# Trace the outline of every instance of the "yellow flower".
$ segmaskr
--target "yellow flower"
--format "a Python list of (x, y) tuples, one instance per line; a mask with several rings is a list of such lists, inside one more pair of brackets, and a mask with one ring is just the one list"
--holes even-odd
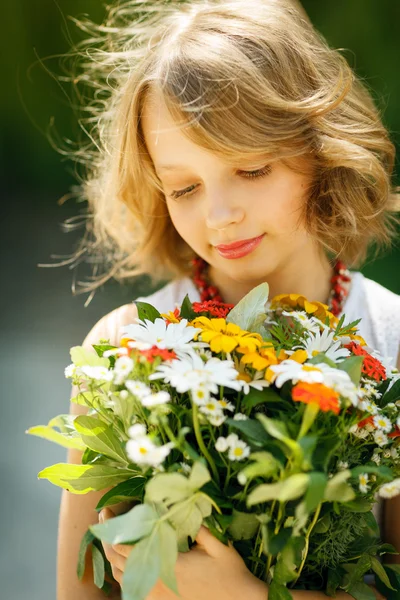
[(249, 364), (255, 369), (260, 371), (264, 369), (273, 364), (278, 364), (278, 358), (275, 351), (273, 347), (269, 346), (267, 347), (259, 348), (257, 352), (248, 352), (244, 354), (241, 358), (241, 363), (245, 364)]
[(290, 359), (302, 364), (307, 360), (308, 356), (307, 351), (302, 349), (297, 349), (290, 357)]
[(200, 337), (201, 341), (209, 343), (212, 351), (217, 353), (224, 352), (231, 352), (239, 346), (253, 352), (263, 343), (261, 335), (243, 330), (237, 325), (233, 323), (227, 323), (225, 319), (221, 318), (215, 318), (211, 319), (202, 316), (195, 319), (189, 324), (202, 330), (194, 338)]
[(302, 308), (307, 314), (311, 314), (325, 323), (327, 317), (329, 317), (329, 322), (332, 327), (338, 323), (338, 319), (329, 311), (329, 307), (327, 305), (317, 301), (309, 302), (305, 296), (298, 294), (281, 294), (271, 298), (271, 308), (276, 308), (279, 306), (290, 308)]
[(167, 312), (169, 313), (160, 313), (160, 316), (167, 320), (171, 323), (179, 323), (180, 321), (180, 319), (171, 311)]

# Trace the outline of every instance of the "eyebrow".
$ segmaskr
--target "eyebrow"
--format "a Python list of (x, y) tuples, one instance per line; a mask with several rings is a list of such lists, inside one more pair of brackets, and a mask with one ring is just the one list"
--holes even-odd
[(184, 165), (170, 165), (166, 164), (168, 165), (159, 165), (157, 168), (158, 171), (165, 170), (173, 171), (174, 170), (185, 169), (190, 168)]

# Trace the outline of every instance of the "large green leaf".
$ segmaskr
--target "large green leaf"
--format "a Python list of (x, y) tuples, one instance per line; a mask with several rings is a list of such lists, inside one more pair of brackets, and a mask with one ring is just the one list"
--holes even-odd
[(375, 593), (371, 587), (365, 583), (359, 582), (353, 585), (347, 592), (357, 600), (376, 600), (376, 596)]
[(179, 473), (161, 473), (154, 476), (146, 485), (146, 499), (151, 502), (164, 502), (171, 504), (185, 499), (193, 494), (211, 480), (210, 474), (206, 466), (202, 462), (198, 461), (194, 463), (189, 478)]
[(386, 406), (387, 404), (391, 402), (396, 402), (399, 398), (400, 400), (400, 379), (396, 380), (392, 385), (386, 392), (379, 402), (380, 407), (381, 406)]
[(140, 301), (136, 301), (135, 304), (137, 308), (138, 314), (138, 318), (143, 321), (146, 319), (154, 323), (156, 319), (161, 317), (160, 313), (155, 307), (148, 303)]
[(362, 369), (364, 358), (363, 356), (351, 356), (337, 363), (338, 368), (343, 371), (347, 372), (350, 378), (355, 385), (358, 386), (360, 381)]
[(70, 349), (70, 354), (72, 362), (77, 366), (100, 366), (109, 367), (109, 362), (108, 358), (100, 357), (96, 353), (86, 349), (82, 346), (75, 346)]
[(225, 421), (230, 427), (239, 431), (244, 435), (248, 442), (261, 448), (265, 443), (271, 439), (270, 436), (267, 435), (265, 430), (259, 422), (253, 419), (240, 420), (236, 420), (229, 418)]
[(252, 479), (259, 476), (266, 477), (270, 477), (277, 473), (280, 464), (272, 454), (265, 451), (261, 451), (250, 454), (250, 458), (253, 462), (249, 464), (241, 471), (247, 479)]
[(149, 535), (152, 531), (158, 520), (158, 514), (150, 504), (141, 504), (134, 507), (126, 513), (107, 520), (103, 523), (91, 525), (90, 530), (96, 537), (109, 544), (117, 544), (134, 542)]
[(250, 506), (268, 501), (277, 499), (283, 502), (295, 499), (303, 495), (307, 488), (309, 480), (308, 474), (300, 473), (291, 476), (285, 480), (276, 483), (266, 484), (261, 484), (250, 493), (247, 499), (247, 505)]
[(269, 287), (266, 282), (259, 285), (254, 288), (240, 300), (238, 304), (230, 311), (226, 318), (227, 323), (234, 323), (244, 330), (251, 331), (253, 330), (253, 324), (259, 325), (261, 315), (265, 320), (265, 305), (268, 299)]
[(303, 457), (303, 452), (301, 447), (298, 442), (297, 442), (291, 438), (288, 430), (284, 422), (266, 417), (264, 414), (256, 414), (257, 417), (265, 429), (271, 436), (280, 441), (287, 446), (293, 455), (299, 460)]
[(146, 480), (144, 477), (137, 476), (130, 479), (119, 484), (104, 495), (96, 506), (96, 510), (99, 511), (103, 508), (117, 504), (120, 502), (137, 500), (142, 498), (144, 487)]
[(376, 557), (372, 556), (370, 557), (371, 563), (371, 567), (374, 572), (384, 584), (386, 587), (392, 590), (396, 590), (395, 589), (391, 584), (388, 576), (382, 564)]
[(163, 521), (159, 523), (159, 532), (161, 561), (161, 571), (160, 576), (165, 585), (174, 592), (178, 594), (177, 584), (175, 574), (175, 567), (178, 556), (177, 536), (175, 531), (167, 521)]
[(268, 593), (268, 600), (292, 600), (293, 596), (286, 586), (276, 582), (277, 581), (273, 580), (269, 586)]
[(162, 562), (161, 551), (161, 542), (158, 528), (155, 528), (151, 535), (143, 539), (134, 546), (127, 559), (123, 576), (122, 585), (122, 596), (123, 600), (145, 600), (161, 575), (161, 566)]
[(350, 485), (345, 482), (350, 477), (351, 473), (349, 470), (346, 469), (341, 471), (328, 480), (327, 484), (325, 488), (324, 499), (326, 501), (349, 502), (355, 498), (355, 493), (353, 489)]
[(63, 433), (57, 431), (52, 427), (48, 425), (39, 425), (30, 428), (25, 432), (28, 434), (33, 435), (53, 442), (57, 444), (66, 448), (71, 448), (79, 450), (83, 452), (87, 446), (83, 442), (80, 436), (73, 436), (69, 434)]
[(257, 531), (260, 526), (260, 522), (257, 517), (256, 513), (248, 513), (237, 511), (235, 508), (233, 511), (233, 519), (228, 528), (228, 532), (234, 540), (244, 540), (251, 539), (255, 535)]
[(78, 556), (77, 571), (77, 575), (79, 579), (82, 579), (85, 571), (85, 560), (87, 551), (89, 547), (93, 542), (94, 536), (90, 530), (87, 530), (82, 539), (80, 545)]
[(193, 491), (197, 490), (203, 487), (207, 482), (211, 481), (211, 477), (207, 467), (200, 461), (196, 461), (193, 465), (189, 478), (189, 485)]
[(97, 587), (101, 589), (104, 584), (105, 568), (104, 561), (103, 557), (99, 549), (94, 545), (92, 545), (92, 561), (94, 582)]
[(38, 475), (38, 479), (47, 479), (52, 483), (69, 491), (76, 494), (85, 494), (91, 491), (98, 491), (117, 484), (132, 477), (134, 471), (105, 465), (79, 465), (68, 463), (59, 463), (43, 469)]
[(282, 405), (286, 402), (272, 387), (266, 387), (262, 390), (258, 390), (253, 388), (242, 400), (242, 408), (248, 410), (252, 410), (253, 408), (262, 404), (268, 403)]
[(81, 415), (75, 418), (74, 423), (76, 429), (81, 435), (83, 442), (94, 451), (100, 453), (126, 465), (130, 463), (122, 443), (116, 435), (111, 427), (98, 418), (84, 415)]

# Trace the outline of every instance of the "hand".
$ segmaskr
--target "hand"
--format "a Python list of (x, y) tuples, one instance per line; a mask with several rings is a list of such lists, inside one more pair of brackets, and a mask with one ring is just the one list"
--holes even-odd
[[(197, 545), (186, 553), (179, 553), (175, 571), (180, 597), (170, 590), (159, 580), (145, 600), (210, 600), (261, 600), (265, 600), (267, 596), (267, 585), (253, 575), (247, 568), (243, 560), (231, 544), (226, 546), (213, 536), (206, 527), (202, 526), (196, 539)], [(127, 558), (133, 547), (125, 544), (110, 545), (103, 542), (105, 553), (111, 565), (114, 578), (121, 584)], [(110, 518), (116, 515), (108, 507), (99, 513), (99, 520)]]

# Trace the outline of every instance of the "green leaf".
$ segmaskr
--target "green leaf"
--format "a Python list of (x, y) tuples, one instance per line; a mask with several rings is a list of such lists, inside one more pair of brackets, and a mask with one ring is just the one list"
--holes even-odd
[(28, 434), (33, 435), (53, 442), (66, 448), (73, 448), (79, 450), (83, 452), (86, 447), (82, 440), (81, 440), (80, 436), (72, 436), (69, 434), (62, 433), (55, 430), (49, 425), (40, 425), (29, 428), (26, 432)]
[(384, 584), (386, 587), (392, 590), (396, 590), (395, 589), (391, 584), (388, 576), (384, 568), (377, 558), (373, 556), (371, 556), (371, 567), (374, 572)]
[(272, 403), (277, 404), (281, 406), (285, 401), (272, 387), (267, 387), (262, 390), (259, 390), (252, 388), (250, 392), (243, 398), (242, 403), (242, 408), (249, 411), (258, 406), (262, 404), (268, 403)]
[(372, 588), (366, 584), (362, 582), (358, 582), (353, 585), (347, 592), (357, 600), (376, 600), (376, 596)]
[(355, 493), (351, 486), (346, 483), (346, 480), (351, 476), (351, 472), (347, 469), (341, 471), (328, 480), (327, 484), (325, 489), (324, 500), (328, 501), (347, 502), (353, 500), (355, 497)]
[(292, 600), (293, 596), (292, 595), (285, 585), (278, 583), (273, 579), (269, 585), (268, 594), (268, 600)]
[(226, 420), (226, 424), (232, 428), (237, 430), (243, 433), (249, 443), (259, 446), (263, 446), (266, 442), (270, 440), (270, 437), (266, 435), (265, 430), (259, 422), (253, 419), (240, 420), (236, 420), (229, 418)]
[(226, 318), (227, 323), (236, 323), (242, 330), (253, 331), (253, 324), (259, 324), (260, 315), (263, 315), (265, 320), (265, 305), (268, 299), (269, 289), (269, 285), (265, 282), (253, 288), (247, 295), (243, 297), (229, 313)]
[(309, 479), (308, 474), (300, 473), (291, 476), (285, 480), (276, 483), (268, 484), (261, 484), (250, 493), (247, 499), (247, 505), (250, 506), (271, 500), (277, 499), (283, 502), (295, 499), (303, 495), (307, 488)]
[(296, 550), (295, 552), (296, 538), (292, 537), (278, 556), (275, 566), (273, 579), (278, 583), (284, 585), (296, 578)]
[(272, 525), (271, 523), (271, 529), (268, 541), (268, 553), (273, 555), (277, 555), (280, 551), (281, 552), (288, 542), (293, 532), (292, 528), (288, 527), (281, 529), (278, 534), (274, 535)]
[(188, 483), (190, 487), (193, 491), (197, 490), (201, 488), (208, 482), (212, 479), (207, 467), (201, 461), (196, 461), (193, 466), (190, 474)]
[(122, 598), (125, 600), (145, 600), (161, 575), (161, 545), (159, 532), (157, 527), (150, 536), (143, 539), (135, 545), (129, 554), (126, 563), (122, 581)]
[(383, 407), (387, 405), (388, 403), (392, 402), (396, 402), (396, 400), (400, 399), (400, 379), (398, 379), (398, 380), (394, 382), (392, 386), (386, 392), (379, 402), (379, 405)]
[(134, 471), (103, 465), (79, 465), (68, 463), (57, 463), (41, 471), (38, 475), (38, 479), (47, 479), (52, 483), (69, 491), (76, 494), (84, 494), (93, 491), (98, 491), (117, 484), (132, 477)]
[(192, 308), (192, 304), (189, 298), (188, 294), (187, 293), (181, 305), (180, 313), (181, 317), (186, 319), (190, 321), (199, 316)]
[(167, 521), (159, 522), (159, 530), (161, 561), (161, 571), (160, 576), (165, 585), (176, 594), (179, 594), (175, 574), (175, 567), (178, 556), (177, 536), (175, 531)]
[(94, 582), (97, 587), (101, 589), (103, 587), (104, 583), (105, 570), (104, 561), (103, 557), (101, 553), (95, 545), (92, 545), (92, 558), (93, 572)]
[(389, 467), (385, 466), (379, 466), (375, 465), (365, 466), (361, 465), (351, 469), (351, 473), (352, 477), (357, 477), (363, 473), (374, 473), (378, 475), (387, 481), (391, 481), (393, 478), (393, 472)]
[(395, 592), (390, 588), (386, 587), (379, 577), (380, 576), (375, 576), (375, 584), (378, 591), (382, 594), (385, 599), (390, 600), (398, 600), (400, 593), (400, 565), (388, 564), (383, 566), (384, 569), (389, 579), (391, 586), (395, 588)]
[(99, 399), (99, 394), (94, 392), (88, 391), (81, 391), (75, 396), (71, 398), (71, 402), (81, 406), (87, 406), (91, 407), (91, 406), (98, 397)]
[(117, 349), (117, 346), (110, 345), (109, 343), (103, 343), (101, 344), (93, 344), (92, 346), (96, 352), (98, 356), (102, 357), (105, 351)]
[(354, 500), (347, 502), (343, 503), (343, 505), (348, 511), (353, 512), (361, 512), (361, 513), (370, 511), (372, 507), (372, 503), (366, 499), (364, 498), (355, 498)]
[(135, 304), (137, 308), (138, 314), (138, 318), (143, 321), (146, 319), (154, 323), (157, 318), (161, 318), (159, 311), (155, 307), (148, 303), (140, 301), (136, 301)]
[(363, 356), (351, 356), (337, 363), (338, 368), (343, 371), (347, 372), (350, 378), (355, 385), (358, 386), (360, 381), (362, 369), (364, 358)]
[(107, 492), (100, 500), (96, 507), (96, 511), (100, 511), (102, 508), (118, 504), (119, 502), (130, 501), (141, 499), (146, 481), (143, 477), (138, 476), (122, 482)]
[(81, 435), (83, 442), (94, 451), (100, 453), (126, 465), (130, 462), (127, 456), (124, 448), (121, 442), (114, 432), (112, 428), (105, 423), (100, 419), (85, 415), (81, 415), (75, 418), (74, 423), (76, 429)]
[(107, 543), (112, 544), (131, 543), (150, 535), (158, 519), (158, 515), (154, 509), (150, 504), (138, 504), (126, 513), (107, 520), (103, 523), (91, 525), (90, 530), (97, 538)]
[(169, 517), (169, 520), (175, 529), (180, 547), (184, 547), (188, 548), (187, 543), (187, 538), (190, 537), (194, 541), (197, 535), (203, 520), (203, 515), (194, 498), (191, 502), (186, 501), (178, 503), (174, 506), (174, 510)]
[(82, 579), (85, 571), (85, 565), (86, 553), (89, 547), (92, 543), (94, 539), (94, 535), (88, 529), (82, 538), (80, 545), (78, 556), (77, 571), (77, 575), (80, 580)]
[(165, 501), (168, 505), (177, 502), (186, 498), (192, 494), (192, 488), (188, 480), (184, 475), (177, 473), (161, 473), (154, 476), (146, 485), (146, 501), (160, 503)]
[(290, 436), (287, 428), (284, 422), (282, 421), (271, 419), (267, 417), (263, 414), (260, 413), (256, 415), (259, 420), (267, 432), (273, 437), (279, 440), (285, 444), (299, 460), (303, 455), (302, 447), (294, 440)]
[(256, 513), (248, 513), (237, 511), (235, 508), (233, 511), (233, 519), (231, 523), (228, 528), (228, 532), (234, 540), (247, 540), (253, 538), (257, 531), (260, 526), (260, 522), (257, 517)]
[(86, 349), (82, 346), (75, 346), (70, 349), (70, 354), (72, 362), (77, 366), (100, 366), (109, 367), (109, 362), (108, 358), (100, 357), (94, 352)]
[(279, 467), (279, 463), (271, 453), (263, 451), (250, 454), (249, 459), (255, 461), (249, 464), (241, 471), (245, 476), (247, 480), (252, 479), (259, 476), (265, 477), (269, 477), (275, 474)]
[(346, 563), (341, 565), (347, 570), (348, 574), (345, 579), (345, 585), (342, 586), (345, 591), (349, 591), (356, 584), (361, 580), (365, 573), (367, 573), (371, 568), (371, 558), (369, 554), (363, 554), (356, 563)]
[(307, 511), (310, 513), (315, 510), (318, 505), (323, 499), (325, 490), (328, 480), (324, 473), (316, 472), (312, 472), (308, 474), (309, 480), (308, 487), (305, 496), (304, 500)]

